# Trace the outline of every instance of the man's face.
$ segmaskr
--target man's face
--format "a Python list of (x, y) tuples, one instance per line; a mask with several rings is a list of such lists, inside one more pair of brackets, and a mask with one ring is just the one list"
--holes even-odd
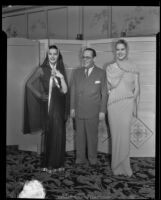
[(82, 57), (83, 61), (83, 66), (88, 68), (89, 67), (93, 66), (94, 63), (93, 52), (89, 50), (85, 50), (83, 53), (83, 59)]

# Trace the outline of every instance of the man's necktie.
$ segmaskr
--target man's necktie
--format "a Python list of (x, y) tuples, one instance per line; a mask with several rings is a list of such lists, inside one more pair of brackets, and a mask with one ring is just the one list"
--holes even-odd
[(86, 77), (88, 77), (89, 68), (87, 68), (86, 67), (85, 72)]
[(85, 74), (87, 78), (89, 75), (89, 70), (94, 67), (92, 65), (91, 67), (85, 68)]

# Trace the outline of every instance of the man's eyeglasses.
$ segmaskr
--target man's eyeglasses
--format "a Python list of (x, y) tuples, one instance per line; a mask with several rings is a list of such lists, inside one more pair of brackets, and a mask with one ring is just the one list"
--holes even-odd
[(93, 57), (86, 56), (82, 56), (82, 59), (86, 59), (89, 60), (93, 58)]

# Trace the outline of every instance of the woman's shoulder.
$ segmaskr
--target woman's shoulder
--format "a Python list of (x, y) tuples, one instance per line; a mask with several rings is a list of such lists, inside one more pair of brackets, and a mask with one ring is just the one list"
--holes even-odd
[(102, 68), (96, 65), (94, 65), (94, 69), (101, 73), (104, 73), (105, 72), (104, 68)]
[(27, 85), (31, 85), (31, 83), (32, 83), (41, 76), (42, 72), (40, 67), (38, 65), (37, 67), (33, 69), (33, 70), (29, 75), (27, 82)]
[(31, 74), (31, 77), (38, 77), (42, 75), (43, 75), (43, 71), (41, 67), (42, 66), (37, 66), (33, 71)]
[(44, 74), (43, 73), (43, 70), (41, 66), (37, 66), (35, 70), (36, 73), (40, 75)]
[(114, 68), (118, 67), (117, 66), (116, 62), (111, 62), (113, 63), (108, 64), (106, 68), (106, 72), (111, 72), (115, 69)]

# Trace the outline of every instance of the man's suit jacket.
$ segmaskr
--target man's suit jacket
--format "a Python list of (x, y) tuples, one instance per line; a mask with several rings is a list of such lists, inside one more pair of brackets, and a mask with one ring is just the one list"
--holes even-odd
[(105, 71), (94, 65), (94, 67), (91, 73), (88, 78), (85, 75), (85, 67), (81, 67), (75, 70), (73, 77), (71, 88), (71, 109), (75, 109), (76, 117), (80, 118), (81, 119), (88, 119), (96, 117), (98, 117), (99, 112), (106, 112), (107, 98), (107, 91), (106, 76)]

